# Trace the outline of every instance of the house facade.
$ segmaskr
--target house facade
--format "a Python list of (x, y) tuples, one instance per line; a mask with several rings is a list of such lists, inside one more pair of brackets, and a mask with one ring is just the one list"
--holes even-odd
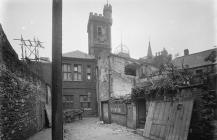
[(82, 52), (78, 51), (73, 51), (75, 52), (71, 52), (63, 54), (62, 61), (62, 66), (63, 92), (62, 90), (63, 96), (63, 108), (64, 110), (69, 109), (84, 109), (84, 116), (96, 116), (97, 114), (97, 109), (96, 82), (96, 60), (94, 57)]
[(192, 73), (193, 77), (192, 81), (189, 82), (196, 84), (203, 82), (201, 81), (204, 81), (200, 78), (206, 77), (208, 81), (206, 82), (209, 82), (210, 89), (216, 89), (217, 84), (216, 80), (217, 68), (217, 64), (216, 57), (217, 49), (215, 48), (213, 49), (211, 49), (196, 53), (190, 54), (188, 49), (184, 50), (184, 56), (178, 57), (173, 60), (173, 64), (179, 69), (186, 69), (190, 72)]

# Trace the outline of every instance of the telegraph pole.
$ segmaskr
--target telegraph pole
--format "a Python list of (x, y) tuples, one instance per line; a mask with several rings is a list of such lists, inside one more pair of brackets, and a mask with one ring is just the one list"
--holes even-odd
[(63, 125), (62, 106), (62, 0), (53, 0), (52, 15), (52, 140), (63, 140)]

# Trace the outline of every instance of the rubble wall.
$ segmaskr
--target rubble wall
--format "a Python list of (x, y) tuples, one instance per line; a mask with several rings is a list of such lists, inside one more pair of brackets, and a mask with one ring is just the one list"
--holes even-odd
[(46, 99), (46, 87), (44, 81), (40, 79), (40, 77), (29, 68), (27, 63), (21, 62), (7, 39), (1, 27), (0, 29), (0, 61), (3, 66), (0, 70), (0, 113), (1, 111), (0, 118), (0, 139), (4, 140), (21, 139), (25, 139), (43, 128), (45, 124), (45, 111), (44, 111)]

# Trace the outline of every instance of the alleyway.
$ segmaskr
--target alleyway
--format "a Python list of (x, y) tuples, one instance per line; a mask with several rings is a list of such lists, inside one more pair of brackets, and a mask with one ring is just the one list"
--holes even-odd
[[(76, 120), (75, 122), (68, 124), (67, 123), (64, 127), (65, 129), (64, 140), (123, 140), (144, 140), (144, 138), (143, 137), (136, 134), (134, 134), (133, 130), (129, 129), (126, 128), (116, 124), (103, 124), (98, 121), (98, 118), (85, 118), (82, 120)], [(51, 140), (51, 129), (47, 129), (38, 133), (29, 139), (30, 140)]]

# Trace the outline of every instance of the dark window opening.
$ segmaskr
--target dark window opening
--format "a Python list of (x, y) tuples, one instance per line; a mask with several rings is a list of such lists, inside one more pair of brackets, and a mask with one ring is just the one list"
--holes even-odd
[(80, 95), (80, 102), (81, 108), (82, 108), (86, 109), (91, 108), (91, 98), (90, 100), (91, 96), (91, 93), (88, 93), (88, 95)]
[(66, 109), (72, 109), (74, 106), (74, 96), (72, 95), (64, 95), (63, 98), (63, 108)]
[(125, 66), (125, 74), (128, 75), (136, 76), (136, 66), (132, 64), (128, 64), (130, 65)]
[(203, 72), (203, 70), (201, 69), (197, 70), (196, 69), (196, 74), (202, 74)]
[(98, 27), (97, 30), (98, 37), (99, 36), (103, 35), (102, 34), (102, 27)]

